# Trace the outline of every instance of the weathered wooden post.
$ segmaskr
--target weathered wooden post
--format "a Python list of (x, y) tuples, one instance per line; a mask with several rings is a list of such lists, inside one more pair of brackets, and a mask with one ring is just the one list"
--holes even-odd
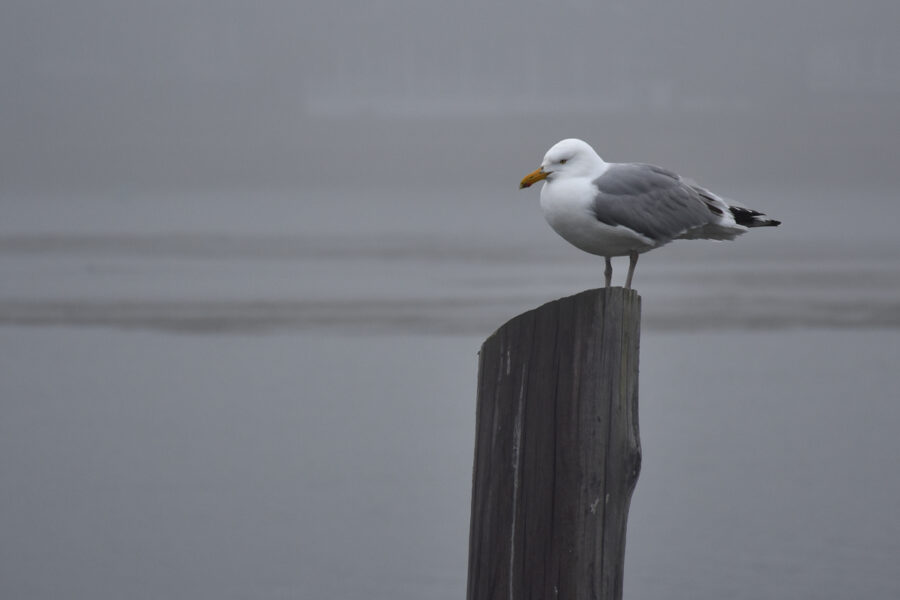
[(551, 302), (511, 319), (484, 342), (480, 353), (467, 600), (614, 600), (621, 599), (627, 511), (640, 468), (641, 457), (638, 427), (638, 366), (640, 323), (640, 297), (632, 290), (611, 288), (592, 290)]

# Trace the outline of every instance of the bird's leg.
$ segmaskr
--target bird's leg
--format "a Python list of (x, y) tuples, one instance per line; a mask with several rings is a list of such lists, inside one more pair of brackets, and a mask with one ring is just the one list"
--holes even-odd
[(625, 289), (631, 289), (632, 285), (632, 280), (636, 264), (639, 256), (637, 252), (633, 252), (628, 255), (630, 259), (628, 272), (626, 278)]
[(605, 287), (607, 288), (611, 287), (612, 271), (612, 265), (610, 257), (605, 257), (605, 269), (604, 273), (605, 279)]

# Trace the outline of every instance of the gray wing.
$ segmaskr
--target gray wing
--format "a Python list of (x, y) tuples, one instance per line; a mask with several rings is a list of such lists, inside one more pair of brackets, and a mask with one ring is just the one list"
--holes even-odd
[(612, 163), (605, 172), (593, 182), (598, 191), (593, 204), (593, 211), (599, 221), (612, 226), (620, 225), (633, 230), (657, 242), (669, 241), (689, 230), (712, 223), (721, 211), (704, 197), (703, 190), (686, 182), (676, 174), (661, 168), (641, 163)]

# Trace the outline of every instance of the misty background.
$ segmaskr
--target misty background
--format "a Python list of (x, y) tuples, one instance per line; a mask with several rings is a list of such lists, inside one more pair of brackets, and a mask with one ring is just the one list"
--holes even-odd
[(562, 137), (583, 137), (607, 160), (657, 163), (784, 222), (778, 229), (756, 230), (733, 243), (679, 242), (643, 257), (634, 282), (643, 299), (641, 420), (644, 461), (629, 520), (625, 596), (639, 598), (900, 598), (899, 494), (900, 253), (897, 157), (900, 153), (900, 5), (889, 0), (717, 2), (698, 0), (419, 3), (408, 0), (351, 1), (328, 4), (192, 0), (151, 2), (6, 0), (0, 7), (0, 594), (12, 598), (461, 598), (465, 588), (477, 348), (504, 320), (541, 303), (602, 284), (602, 261), (572, 249), (543, 223), (535, 190), (518, 191), (518, 183)]
[(656, 161), (701, 176), (753, 181), (762, 172), (767, 180), (848, 183), (896, 180), (900, 40), (895, 36), (899, 9), (891, 0), (868, 0), (851, 4), (818, 0), (739, 2), (690, 1), (677, 4), (646, 0), (597, 4), (585, 1), (503, 3), (463, 2), (445, 6), (403, 0), (328, 3), (205, 1), (137, 3), (90, 0), (80, 3), (5, 1), (0, 34), (2, 169), (4, 188), (106, 191), (198, 187), (293, 187), (330, 182), (364, 185), (396, 183), (398, 172), (418, 183), (515, 180), (523, 165), (535, 163), (551, 143), (569, 134), (588, 138), (608, 159)]

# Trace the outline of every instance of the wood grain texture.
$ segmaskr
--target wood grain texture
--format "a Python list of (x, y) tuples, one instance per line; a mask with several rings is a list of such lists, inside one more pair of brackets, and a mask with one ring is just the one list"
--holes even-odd
[(484, 342), (480, 353), (467, 600), (588, 600), (621, 599), (626, 524), (630, 499), (639, 473), (641, 457), (638, 429), (638, 366), (640, 327), (640, 297), (632, 290), (609, 288), (588, 291), (549, 303), (511, 319)]

